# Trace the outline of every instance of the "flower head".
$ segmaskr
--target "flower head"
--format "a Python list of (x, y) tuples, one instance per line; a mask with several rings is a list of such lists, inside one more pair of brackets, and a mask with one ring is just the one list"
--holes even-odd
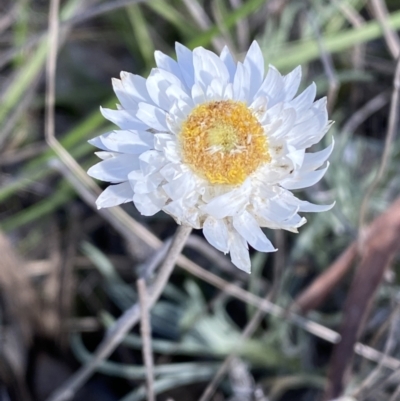
[(321, 179), (329, 165), (317, 170), (325, 163), (333, 148), (333, 143), (326, 149), (313, 153), (305, 153), (306, 149), (320, 141), (329, 128), (325, 98), (314, 102), (316, 89), (313, 83), (303, 92), (295, 97), (301, 78), (300, 66), (284, 77), (272, 65), (264, 78), (264, 59), (257, 42), (253, 42), (243, 62), (235, 63), (226, 47), (219, 56), (201, 47), (191, 51), (182, 45), (176, 44), (177, 62), (159, 51), (155, 53), (157, 68), (153, 69), (147, 79), (125, 72), (121, 72), (121, 80), (113, 79), (113, 86), (120, 103), (117, 110), (102, 109), (103, 116), (121, 128), (89, 141), (103, 151), (96, 153), (103, 160), (87, 171), (92, 177), (112, 183), (97, 199), (98, 208), (108, 207), (132, 201), (143, 215), (152, 215), (161, 210), (171, 215), (178, 223), (202, 230), (209, 243), (224, 253), (229, 252), (233, 263), (242, 270), (251, 271), (248, 243), (258, 251), (271, 252), (276, 250), (260, 228), (284, 229), (294, 232), (307, 221), (298, 212), (319, 212), (329, 210), (332, 206), (315, 205), (295, 197), (290, 190), (310, 187)]

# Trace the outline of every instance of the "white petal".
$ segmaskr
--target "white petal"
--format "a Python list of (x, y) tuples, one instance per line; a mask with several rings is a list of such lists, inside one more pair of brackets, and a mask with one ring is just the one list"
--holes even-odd
[(297, 112), (299, 116), (309, 109), (314, 101), (316, 94), (316, 87), (315, 83), (313, 83), (309, 86), (300, 94), (290, 102), (290, 106), (296, 109)]
[(132, 170), (136, 170), (140, 167), (138, 158), (133, 155), (118, 155), (116, 157), (102, 161), (91, 167), (88, 171), (88, 175), (99, 180), (115, 183), (123, 182), (128, 180), (128, 175)]
[(231, 239), (230, 248), (230, 255), (232, 263), (237, 267), (247, 273), (251, 273), (251, 262), (250, 258), (247, 244), (243, 237), (234, 230), (230, 230), (230, 241)]
[(302, 174), (296, 175), (296, 172), (292, 178), (288, 178), (282, 181), (281, 184), (282, 187), (291, 190), (305, 188), (309, 187), (319, 182), (326, 172), (329, 166), (329, 161), (324, 169), (323, 169)]
[(249, 100), (250, 82), (250, 78), (247, 69), (245, 69), (242, 63), (238, 63), (233, 83), (233, 89), (234, 99), (236, 100), (248, 102)]
[(177, 77), (180, 81), (182, 80), (181, 71), (179, 67), (177, 62), (170, 57), (166, 55), (160, 51), (155, 51), (155, 60), (158, 67), (171, 73)]
[(276, 68), (270, 65), (268, 72), (264, 81), (256, 94), (256, 97), (260, 96), (264, 96), (268, 98), (269, 104), (269, 108), (280, 102), (284, 99), (284, 86), (283, 79), (281, 75)]
[(102, 136), (98, 136), (98, 137), (93, 138), (89, 140), (88, 139), (88, 143), (100, 149), (107, 151), (108, 149), (109, 148), (105, 147), (101, 139)]
[(299, 169), (303, 164), (305, 153), (305, 149), (293, 150), (295, 148), (291, 146), (287, 146), (289, 151), (286, 156), (291, 160), (295, 168), (295, 169)]
[(297, 115), (296, 111), (292, 107), (287, 109), (283, 110), (281, 114), (281, 118), (274, 123), (269, 129), (267, 128), (269, 136), (270, 136), (275, 140), (284, 137), (289, 134), (296, 121)]
[(186, 173), (172, 181), (168, 182), (168, 183), (163, 185), (164, 190), (169, 197), (169, 198), (173, 200), (177, 200), (183, 197), (188, 193), (194, 189), (195, 183), (192, 179), (192, 175), (190, 173)]
[(194, 49), (193, 53), (194, 75), (195, 79), (195, 83), (200, 84), (204, 91), (211, 83), (214, 78), (219, 79), (224, 86), (229, 82), (229, 73), (227, 68), (220, 58), (216, 54), (201, 47)]
[(168, 198), (159, 191), (155, 191), (155, 192), (147, 194), (134, 194), (133, 201), (136, 207), (142, 215), (150, 216), (153, 215), (161, 210)]
[(169, 182), (174, 180), (179, 177), (182, 173), (182, 164), (168, 163), (159, 170), (160, 174)]
[(189, 107), (193, 109), (194, 105), (193, 99), (189, 96), (187, 92), (182, 89), (182, 88), (175, 85), (171, 85), (166, 91), (166, 96), (170, 99), (171, 103), (175, 102), (184, 103)]
[(139, 154), (141, 153), (154, 147), (154, 135), (146, 131), (122, 130), (117, 130), (103, 135), (100, 137), (103, 145), (108, 149), (115, 152), (125, 153), (132, 154)]
[(185, 199), (181, 199), (174, 201), (170, 202), (162, 209), (173, 217), (174, 217), (178, 224), (184, 224), (192, 226), (194, 228), (202, 228), (199, 219), (199, 212), (197, 208), (186, 204)]
[(246, 241), (255, 249), (262, 252), (272, 252), (277, 251), (272, 244), (268, 239), (261, 229), (252, 215), (249, 212), (245, 211), (244, 212), (234, 217), (233, 218), (233, 226)]
[(327, 205), (319, 205), (315, 204), (305, 201), (299, 201), (299, 211), (302, 212), (324, 212), (332, 209), (334, 206), (336, 202), (331, 203), (333, 204)]
[(261, 217), (267, 220), (272, 221), (279, 223), (286, 221), (292, 218), (298, 211), (300, 207), (286, 203), (278, 197), (274, 199), (264, 199), (254, 204), (255, 213)]
[(304, 156), (304, 160), (303, 164), (301, 168), (301, 172), (306, 172), (314, 170), (318, 168), (325, 163), (325, 162), (329, 157), (332, 152), (334, 145), (334, 141), (332, 137), (332, 143), (328, 147), (321, 151), (312, 153), (306, 153)]
[(138, 75), (136, 75), (126, 72), (122, 71), (120, 75), (122, 84), (126, 93), (137, 103), (141, 102), (152, 103), (152, 101), (148, 93), (146, 85), (146, 79)]
[(245, 69), (247, 69), (250, 77), (250, 83), (249, 98), (251, 99), (258, 91), (260, 87), (264, 77), (264, 58), (261, 50), (257, 42), (253, 41), (248, 51), (243, 63)]
[[(188, 98), (185, 87), (182, 83), (176, 76), (169, 72), (159, 69), (152, 69), (151, 73), (146, 82), (146, 84), (149, 94), (156, 105), (157, 105), (164, 110), (169, 110), (176, 99), (178, 99), (185, 95), (187, 99)], [(176, 89), (170, 92), (169, 89), (172, 86)]]
[(193, 59), (193, 55), (192, 51), (176, 41), (176, 45), (175, 45), (178, 63), (183, 79), (190, 90), (194, 83), (194, 74)]
[(327, 116), (326, 105), (326, 99), (324, 98), (314, 104), (312, 108), (307, 111), (307, 119), (303, 119), (302, 123), (297, 123), (292, 129), (287, 138), (289, 143), (297, 148), (307, 148), (320, 141), (330, 127)]
[(154, 173), (158, 171), (166, 164), (166, 160), (164, 156), (160, 151), (150, 150), (143, 153), (139, 156), (139, 160), (140, 168), (144, 176), (147, 176)]
[(95, 155), (101, 159), (104, 160), (110, 159), (115, 157), (117, 154), (113, 152), (99, 151), (101, 152), (95, 152)]
[(113, 77), (112, 82), (113, 89), (119, 100), (124, 109), (131, 110), (137, 110), (137, 100), (126, 91), (123, 85), (121, 80), (114, 78)]
[(164, 155), (166, 159), (172, 162), (177, 162), (181, 160), (180, 153), (180, 148), (178, 144), (173, 135), (169, 134), (155, 134), (155, 149), (161, 151)]
[[(222, 83), (219, 79), (216, 79), (212, 80), (211, 84), (207, 89), (207, 96), (209, 100), (219, 100), (223, 99), (224, 91), (224, 87)], [(211, 93), (209, 95), (209, 89)]]
[(194, 104), (201, 104), (205, 102), (206, 101), (206, 97), (205, 93), (202, 88), (199, 84), (194, 84), (192, 88), (192, 92), (191, 93)]
[(283, 77), (283, 79), (285, 94), (284, 101), (291, 101), (297, 92), (301, 81), (302, 72), (301, 69), (301, 66), (298, 66), (292, 71), (290, 73)]
[(208, 216), (205, 221), (203, 227), (203, 233), (208, 242), (217, 249), (226, 254), (229, 250), (229, 233), (227, 225), (223, 219), (216, 219), (211, 216)]
[(225, 46), (222, 51), (220, 55), (221, 60), (224, 62), (228, 70), (230, 79), (230, 82), (233, 82), (236, 70), (236, 63), (229, 50), (227, 46)]
[(209, 214), (218, 219), (221, 219), (228, 216), (233, 216), (239, 213), (241, 213), (249, 202), (248, 197), (248, 193), (242, 190), (242, 188), (238, 188), (222, 195), (218, 196), (213, 199), (207, 204), (201, 207), (201, 209), (204, 213)]
[(225, 88), (224, 92), (223, 97), (225, 100), (229, 100), (233, 99), (233, 84), (231, 83), (229, 83)]
[(166, 123), (166, 112), (157, 107), (151, 105), (147, 103), (139, 103), (139, 109), (137, 113), (137, 117), (144, 123), (150, 127), (154, 129), (162, 132), (169, 131)]
[(171, 86), (170, 82), (164, 78), (159, 69), (153, 69), (150, 74), (151, 75), (147, 78), (146, 85), (148, 90), (151, 98), (153, 102), (163, 110), (169, 110), (172, 104), (171, 101), (166, 94), (166, 90)]
[(155, 191), (164, 180), (164, 178), (157, 172), (153, 174), (147, 176), (140, 179), (135, 182), (135, 172), (131, 172), (128, 176), (130, 183), (133, 188), (135, 193), (140, 194), (147, 194)]
[(100, 111), (104, 117), (118, 126), (119, 128), (124, 129), (140, 130), (141, 131), (147, 130), (149, 128), (146, 124), (141, 121), (128, 111), (124, 110), (116, 110), (108, 109), (100, 107)]
[(286, 230), (291, 232), (298, 233), (297, 229), (305, 224), (306, 224), (307, 220), (303, 217), (302, 217), (297, 214), (296, 214), (289, 220), (279, 224), (278, 227), (269, 226), (271, 227), (269, 228), (278, 228)]
[(96, 204), (98, 209), (110, 207), (122, 204), (128, 202), (132, 202), (133, 198), (133, 191), (128, 181), (122, 183), (108, 186), (101, 194), (96, 201)]

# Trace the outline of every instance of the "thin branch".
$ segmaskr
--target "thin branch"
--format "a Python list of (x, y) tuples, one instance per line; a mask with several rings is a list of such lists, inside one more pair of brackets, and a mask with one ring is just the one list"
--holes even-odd
[(142, 353), (146, 370), (147, 394), (147, 401), (155, 401), (154, 383), (153, 358), (152, 348), (151, 341), (151, 332), (150, 317), (148, 303), (148, 297), (145, 280), (141, 278), (137, 280), (137, 286), (140, 305), (141, 317), (141, 335), (143, 343)]
[(373, 114), (379, 110), (387, 104), (390, 98), (390, 90), (385, 90), (375, 96), (366, 103), (359, 109), (351, 115), (347, 122), (343, 125), (342, 132), (348, 136), (353, 134), (359, 126)]
[(388, 21), (388, 11), (385, 2), (381, 0), (371, 0), (370, 3), (375, 17), (378, 21), (383, 32), (385, 41), (390, 52), (393, 58), (396, 59), (400, 56), (400, 42), (399, 38), (394, 30), (390, 26), (387, 21)]
[(72, 172), (83, 182), (90, 188), (96, 192), (100, 192), (98, 186), (88, 177), (86, 173), (75, 160), (58, 141), (55, 136), (55, 108), (56, 74), (57, 58), (59, 34), (59, 20), (58, 20), (60, 0), (51, 0), (49, 14), (49, 50), (46, 62), (46, 105), (45, 128), (45, 139), (48, 144), (68, 168)]
[[(135, 304), (127, 310), (122, 315), (108, 331), (105, 337), (98, 347), (91, 360), (77, 371), (70, 379), (48, 398), (48, 401), (66, 401), (72, 399), (79, 388), (90, 378), (102, 361), (106, 359), (122, 341), (125, 336), (134, 325), (138, 323), (141, 313), (139, 304)], [(192, 229), (186, 226), (179, 226), (176, 232), (169, 251), (154, 283), (150, 288), (148, 292), (148, 308), (150, 308), (156, 303), (169, 279), (178, 258)]]
[(305, 314), (309, 311), (319, 306), (332, 292), (335, 287), (339, 284), (351, 267), (353, 262), (357, 255), (357, 245), (355, 240), (336, 260), (305, 289), (295, 298), (290, 307), (291, 310)]

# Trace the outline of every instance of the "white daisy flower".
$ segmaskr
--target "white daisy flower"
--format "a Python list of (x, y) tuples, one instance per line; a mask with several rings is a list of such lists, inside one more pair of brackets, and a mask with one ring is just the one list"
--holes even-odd
[(222, 252), (229, 253), (232, 261), (238, 268), (250, 273), (251, 265), (248, 244), (258, 251), (271, 252), (276, 250), (260, 228), (283, 229), (294, 232), (307, 221), (298, 212), (322, 212), (330, 209), (334, 205), (315, 205), (295, 197), (291, 191), (311, 186), (318, 182), (326, 172), (328, 165), (318, 170), (326, 161), (332, 151), (333, 143), (327, 148), (315, 153), (305, 153), (306, 149), (320, 141), (330, 127), (327, 114), (325, 98), (315, 101), (316, 88), (313, 83), (303, 92), (295, 97), (301, 78), (300, 66), (284, 77), (272, 65), (264, 78), (264, 58), (257, 42), (253, 42), (243, 62), (235, 62), (226, 47), (219, 56), (201, 47), (191, 50), (180, 44), (176, 44), (177, 61), (160, 52), (155, 53), (157, 68), (153, 69), (147, 79), (125, 72), (121, 72), (121, 80), (113, 79), (114, 90), (121, 104), (117, 106), (117, 110), (101, 109), (103, 116), (121, 128), (93, 139), (89, 142), (103, 151), (96, 153), (103, 161), (90, 168), (88, 174), (94, 178), (112, 183), (97, 199), (98, 208), (109, 207), (132, 201), (142, 214), (149, 216), (162, 210), (172, 216), (178, 223), (202, 230), (209, 243)]

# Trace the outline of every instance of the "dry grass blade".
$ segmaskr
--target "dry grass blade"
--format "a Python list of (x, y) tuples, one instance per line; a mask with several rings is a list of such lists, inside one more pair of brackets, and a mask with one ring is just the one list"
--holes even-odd
[(313, 281), (313, 283), (300, 293), (293, 302), (290, 309), (305, 314), (309, 311), (316, 308), (322, 304), (323, 302), (332, 292), (341, 281), (350, 269), (357, 254), (357, 245), (355, 241), (336, 259), (334, 263), (327, 268), (318, 278)]
[[(110, 329), (102, 342), (98, 347), (92, 360), (75, 373), (65, 384), (49, 397), (48, 401), (66, 401), (72, 399), (77, 391), (92, 375), (99, 364), (110, 355), (121, 342), (130, 329), (139, 321), (141, 313), (139, 304), (135, 304), (125, 312)], [(182, 250), (191, 231), (191, 228), (186, 226), (179, 226), (165, 260), (162, 265), (155, 281), (151, 286), (148, 292), (148, 308), (150, 308), (156, 303), (169, 279), (178, 258)]]
[(344, 308), (344, 316), (340, 332), (343, 340), (334, 348), (328, 376), (329, 380), (324, 399), (329, 400), (339, 397), (343, 390), (345, 374), (352, 360), (353, 351), (357, 338), (360, 334), (373, 301), (375, 293), (382, 279), (385, 270), (395, 253), (400, 247), (398, 240), (400, 233), (400, 197), (393, 204), (384, 214), (371, 225), (364, 243), (362, 257), (351, 286)]
[(140, 324), (141, 322), (141, 334), (143, 343), (143, 347), (142, 352), (146, 370), (147, 398), (148, 401), (155, 401), (154, 380), (154, 373), (153, 369), (154, 365), (153, 360), (153, 356), (151, 344), (151, 330), (149, 310), (148, 303), (148, 297), (145, 280), (141, 278), (137, 280), (137, 286), (140, 305), (141, 317)]
[(77, 24), (87, 20), (116, 10), (125, 7), (135, 4), (142, 3), (147, 0), (113, 0), (93, 7), (84, 12), (77, 16), (73, 17), (62, 23), (63, 26), (66, 25), (68, 26)]
[[(213, 25), (207, 14), (197, 0), (183, 0), (184, 3), (188, 11), (200, 29), (205, 30), (209, 29)], [(216, 37), (211, 40), (214, 48), (220, 52), (223, 48), (225, 44), (221, 38)]]
[[(356, 399), (363, 399), (371, 391), (373, 387), (378, 381), (381, 377), (382, 372), (384, 368), (382, 361), (370, 373), (366, 378), (360, 385), (357, 390), (353, 392), (352, 396)], [(390, 328), (388, 338), (385, 345), (384, 351), (384, 355), (386, 356), (390, 355), (393, 351), (396, 345), (396, 338), (395, 338), (398, 334), (398, 327), (400, 316), (400, 305), (398, 302), (390, 316)]]
[(371, 99), (363, 106), (353, 114), (343, 126), (342, 131), (345, 135), (349, 135), (353, 134), (360, 125), (369, 117), (387, 104), (390, 98), (390, 92), (385, 90), (385, 91), (380, 93)]
[(393, 58), (396, 59), (400, 56), (400, 42), (399, 38), (394, 30), (390, 26), (387, 22), (388, 16), (388, 11), (385, 2), (382, 0), (371, 0), (370, 2), (373, 12), (381, 27), (383, 31), (385, 40), (388, 48)]
[(17, 321), (26, 342), (29, 343), (32, 339), (33, 332), (43, 332), (42, 328), (43, 322), (40, 315), (40, 307), (36, 292), (32, 286), (24, 269), (23, 263), (14, 251), (12, 245), (4, 234), (0, 232), (0, 286), (4, 297), (8, 305), (11, 314)]

